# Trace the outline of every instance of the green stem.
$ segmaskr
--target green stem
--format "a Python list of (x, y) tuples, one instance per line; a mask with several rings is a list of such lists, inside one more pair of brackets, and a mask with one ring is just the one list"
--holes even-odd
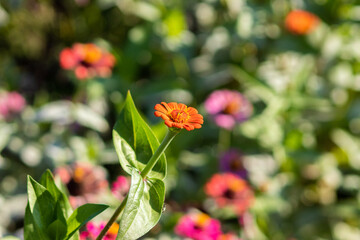
[(145, 178), (155, 165), (160, 157), (164, 152), (168, 146), (174, 138), (179, 132), (179, 131), (169, 129), (167, 134), (158, 148), (150, 159), (146, 166), (145, 167), (141, 172), (141, 177), (144, 178)]
[(121, 203), (107, 223), (106, 225), (102, 230), (96, 239), (97, 240), (101, 240), (105, 235), (112, 225), (116, 220), (124, 208), (126, 204), (128, 195), (126, 196)]
[(228, 150), (229, 146), (230, 148), (231, 140), (231, 131), (227, 130), (228, 129), (221, 128), (219, 132), (218, 150), (218, 152), (222, 152)]
[[(174, 138), (180, 131), (173, 130), (169, 129), (167, 134), (158, 148), (150, 159), (149, 161), (143, 170), (142, 169), (141, 176), (143, 178), (145, 178), (155, 165), (160, 157)], [(122, 202), (116, 210), (104, 228), (101, 232), (96, 239), (97, 240), (101, 240), (105, 235), (111, 226), (116, 220), (124, 208), (126, 204), (128, 195), (126, 196)]]

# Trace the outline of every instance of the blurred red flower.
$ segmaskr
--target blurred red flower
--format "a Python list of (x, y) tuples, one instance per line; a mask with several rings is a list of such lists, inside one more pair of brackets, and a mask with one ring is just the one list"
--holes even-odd
[(302, 35), (306, 34), (312, 31), (319, 23), (319, 18), (315, 15), (309, 12), (302, 10), (292, 10), (286, 17), (285, 22), (285, 26), (287, 30), (295, 34)]
[(106, 179), (106, 173), (104, 169), (98, 166), (94, 166), (89, 163), (83, 162), (77, 162), (69, 166), (60, 167), (55, 170), (55, 175), (59, 176), (61, 180), (66, 186), (69, 192), (69, 200), (72, 207), (75, 208), (86, 203), (91, 202), (96, 202), (101, 193), (108, 187), (108, 183)]
[(211, 179), (206, 183), (205, 188), (205, 193), (212, 198), (213, 198), (219, 207), (229, 207), (233, 209), (237, 215), (243, 214), (252, 204), (254, 200), (254, 194), (252, 190), (245, 180), (231, 173), (214, 174)]
[(107, 77), (111, 75), (112, 68), (115, 64), (115, 57), (110, 53), (92, 43), (83, 44), (79, 43), (75, 43), (71, 48), (66, 48), (61, 51), (60, 56), (60, 64), (63, 69), (69, 70), (73, 70), (75, 74), (78, 79), (82, 80), (90, 78), (97, 76), (103, 77)]

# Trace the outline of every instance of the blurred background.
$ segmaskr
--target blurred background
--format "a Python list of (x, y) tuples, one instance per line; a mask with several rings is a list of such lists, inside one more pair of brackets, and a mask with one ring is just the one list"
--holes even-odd
[[(202, 129), (189, 132), (183, 130), (167, 150), (168, 172), (166, 180), (166, 208), (158, 225), (142, 239), (200, 239), (178, 229), (186, 215), (202, 212), (219, 222), (223, 233), (230, 233), (242, 239), (259, 240), (326, 240), (360, 240), (360, 2), (355, 0), (185, 0), (0, 0), (0, 237), (11, 235), (22, 238), (24, 211), (26, 204), (26, 176), (31, 175), (36, 181), (47, 168), (67, 187), (73, 207), (86, 202), (103, 202), (113, 207), (94, 219), (94, 225), (106, 220), (128, 189), (129, 179), (121, 168), (112, 143), (112, 129), (129, 89), (137, 107), (161, 141), (168, 128), (153, 115), (155, 103), (176, 101), (195, 107), (205, 116)], [(233, 190), (241, 195), (222, 193), (225, 203), (212, 190), (214, 177), (225, 177), (229, 171), (247, 186)], [(212, 111), (219, 102), (224, 105), (219, 111)], [(227, 126), (219, 115), (231, 121)]]

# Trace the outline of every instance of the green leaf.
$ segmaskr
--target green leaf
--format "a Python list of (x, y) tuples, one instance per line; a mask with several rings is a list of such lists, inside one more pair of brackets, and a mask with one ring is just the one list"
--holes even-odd
[(32, 214), (30, 210), (29, 204), (27, 204), (25, 212), (24, 227), (24, 239), (29, 240), (35, 240), (42, 239), (46, 239), (46, 236), (44, 236), (36, 230)]
[(44, 187), (38, 183), (30, 176), (28, 176), (27, 186), (28, 196), (28, 203), (30, 212), (33, 219), (33, 223), (35, 228), (40, 232), (45, 233), (47, 228), (49, 224), (53, 222), (54, 219), (55, 201), (49, 191)]
[(57, 240), (61, 240), (64, 239), (65, 236), (67, 231), (67, 227), (61, 220), (57, 219), (58, 220), (53, 221), (49, 226), (47, 231), (51, 237), (51, 239)]
[(128, 240), (137, 239), (145, 234), (154, 227), (159, 220), (161, 216), (165, 195), (165, 189), (164, 182), (159, 179), (149, 179), (143, 180), (137, 170), (133, 168), (132, 173), (131, 186), (129, 192), (128, 199), (119, 223), (119, 231), (117, 236), (117, 240)]
[[(131, 175), (132, 167), (141, 170), (143, 169), (160, 144), (158, 140), (151, 129), (141, 117), (137, 110), (129, 91), (125, 101), (125, 105), (113, 130), (113, 140), (122, 168)], [(166, 161), (165, 154), (163, 154), (148, 176), (152, 178), (164, 179), (166, 175)]]
[(55, 183), (54, 178), (50, 170), (48, 169), (47, 169), (42, 176), (40, 182), (44, 187), (48, 190), (55, 200), (55, 201), (59, 203), (62, 210), (64, 214), (65, 218), (67, 218), (71, 215), (72, 211), (72, 208), (67, 197), (63, 192), (59, 190)]
[(86, 204), (81, 206), (74, 210), (73, 214), (71, 215), (67, 221), (68, 228), (67, 233), (67, 235), (65, 239), (69, 239), (78, 229), (84, 225), (94, 217), (102, 212), (109, 207), (107, 205), (99, 204)]
[(54, 221), (48, 226), (47, 231), (48, 235), (51, 239), (60, 240), (64, 239), (67, 233), (67, 223), (62, 209), (59, 202), (56, 203), (55, 212), (56, 216)]

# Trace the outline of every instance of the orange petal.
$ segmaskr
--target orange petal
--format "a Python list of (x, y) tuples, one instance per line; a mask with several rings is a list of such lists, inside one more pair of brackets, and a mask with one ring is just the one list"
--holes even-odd
[(191, 107), (189, 107), (188, 106), (187, 111), (189, 115), (197, 114), (198, 112), (195, 108)]
[(202, 127), (200, 124), (191, 124), (195, 127), (194, 128), (198, 129)]
[(166, 108), (167, 112), (171, 111), (172, 110), (166, 102), (161, 102), (162, 105)]
[(159, 117), (164, 114), (164, 113), (157, 111), (155, 111), (154, 114), (156, 117)]
[(184, 128), (188, 131), (194, 130), (194, 126), (187, 124), (186, 125), (185, 123)]
[(203, 119), (203, 116), (200, 114), (194, 114), (190, 116), (192, 117), (190, 118), (196, 118)]
[(175, 102), (171, 102), (167, 104), (169, 105), (168, 106), (172, 109), (178, 109), (178, 104)]
[(179, 103), (178, 102), (178, 106), (179, 110), (180, 110), (184, 111), (187, 107), (185, 104)]
[(169, 120), (165, 120), (164, 122), (168, 127), (172, 127), (173, 122)]
[(154, 109), (158, 111), (166, 114), (168, 112), (164, 106), (160, 104), (156, 104), (154, 108)]
[(201, 119), (196, 118), (194, 119), (190, 118), (188, 121), (188, 123), (194, 123), (203, 124), (204, 121)]

